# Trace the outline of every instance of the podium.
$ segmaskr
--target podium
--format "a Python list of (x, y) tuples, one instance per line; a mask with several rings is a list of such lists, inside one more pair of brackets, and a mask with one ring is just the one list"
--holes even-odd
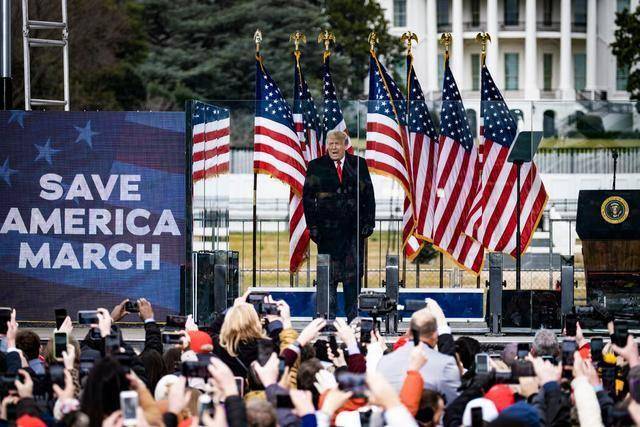
[(587, 302), (595, 301), (617, 318), (640, 319), (640, 190), (583, 190), (579, 192), (576, 226), (577, 235), (581, 238), (586, 280)]

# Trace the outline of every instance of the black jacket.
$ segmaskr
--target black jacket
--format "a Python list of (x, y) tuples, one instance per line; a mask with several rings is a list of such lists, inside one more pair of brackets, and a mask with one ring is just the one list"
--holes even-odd
[[(365, 238), (372, 234), (375, 224), (375, 202), (373, 186), (366, 162), (363, 158), (345, 153), (341, 183), (339, 179), (334, 161), (327, 155), (322, 156), (309, 163), (303, 191), (303, 204), (306, 222), (312, 239), (318, 246), (318, 253), (329, 254), (332, 260), (352, 259), (343, 266), (345, 270), (355, 270), (356, 250), (358, 243), (362, 251)], [(362, 254), (359, 258), (362, 263)]]

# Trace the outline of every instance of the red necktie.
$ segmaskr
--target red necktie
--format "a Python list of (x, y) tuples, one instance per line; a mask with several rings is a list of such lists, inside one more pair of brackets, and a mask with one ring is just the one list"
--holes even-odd
[(342, 173), (341, 162), (339, 159), (336, 164), (337, 172), (340, 183), (342, 183)]

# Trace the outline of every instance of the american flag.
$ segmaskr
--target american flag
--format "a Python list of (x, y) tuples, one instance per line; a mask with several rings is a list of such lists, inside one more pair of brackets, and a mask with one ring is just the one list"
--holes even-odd
[[(339, 104), (335, 87), (333, 83), (330, 71), (330, 55), (325, 55), (323, 62), (323, 92), (324, 96), (323, 115), (323, 131), (324, 129), (323, 141), (320, 147), (322, 155), (324, 152), (324, 147), (326, 144), (326, 135), (331, 131), (337, 130), (347, 133), (347, 128), (342, 111)], [(347, 137), (346, 144), (347, 153), (353, 154), (353, 148), (349, 137)]]
[[(508, 108), (487, 67), (482, 66), (481, 107), (482, 124), (480, 134), (484, 140), (481, 188), (474, 202), (466, 232), (475, 238), (491, 251), (504, 252), (516, 256), (516, 212), (517, 170), (515, 165), (507, 161), (509, 152), (517, 134), (517, 123)], [(522, 164), (521, 171), (521, 247), (523, 253), (531, 240), (545, 206), (547, 198), (547, 193), (535, 165), (531, 162)]]
[(409, 136), (409, 147), (414, 182), (416, 231), (417, 235), (424, 240), (432, 241), (432, 234), (433, 220), (436, 196), (435, 176), (437, 163), (437, 141), (438, 135), (430, 115), (423, 92), (413, 67), (413, 58), (410, 54), (407, 59), (408, 65), (408, 75), (407, 84), (409, 104), (407, 121)]
[(193, 106), (192, 114), (193, 160), (193, 182), (197, 181), (229, 171), (230, 153), (230, 141), (229, 137), (230, 125), (230, 117), (229, 110), (204, 103), (196, 101)]
[(291, 190), (297, 195), (301, 195), (306, 173), (306, 164), (298, 136), (295, 130), (292, 112), (277, 85), (270, 76), (262, 63), (262, 58), (258, 57), (256, 61), (256, 108), (254, 128), (254, 172), (263, 173), (271, 176), (290, 186)]
[(370, 171), (387, 176), (397, 181), (405, 191), (405, 197), (403, 205), (403, 247), (407, 256), (411, 261), (419, 252), (422, 245), (414, 235), (415, 227), (412, 190), (413, 186), (411, 176), (408, 147), (408, 138), (406, 124), (406, 102), (396, 84), (373, 53), (370, 60), (369, 89), (369, 97), (367, 119), (367, 147), (365, 157)]
[[(294, 67), (294, 99), (293, 112), (294, 124), (306, 162), (316, 159), (321, 154), (319, 122), (315, 105), (302, 72), (298, 55), (296, 55)], [(291, 191), (289, 205), (289, 228), (290, 238), (289, 242), (290, 264), (290, 272), (297, 271), (305, 259), (310, 240), (305, 218), (301, 196)]]
[(439, 138), (438, 163), (436, 175), (437, 195), (432, 236), (434, 244), (449, 254), (461, 266), (477, 273), (481, 270), (484, 257), (484, 251), (481, 245), (463, 232), (467, 223), (468, 213), (479, 187), (479, 174), (478, 151), (473, 142), (473, 137), (467, 119), (466, 114), (458, 88), (449, 66), (449, 61), (445, 60), (445, 67), (442, 100), (440, 137)]

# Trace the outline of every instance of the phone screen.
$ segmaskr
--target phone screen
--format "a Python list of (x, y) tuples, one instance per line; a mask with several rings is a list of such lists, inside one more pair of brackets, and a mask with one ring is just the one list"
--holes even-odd
[(185, 327), (187, 317), (186, 316), (176, 315), (167, 315), (166, 320), (166, 326), (169, 327), (173, 327), (181, 329)]
[(175, 344), (180, 344), (181, 342), (182, 335), (181, 334), (173, 333), (162, 333), (162, 340), (163, 344), (170, 344), (168, 345)]
[(276, 407), (279, 408), (292, 408), (294, 407), (293, 403), (289, 394), (278, 394), (276, 397)]
[(476, 363), (476, 373), (485, 373), (489, 372), (489, 363), (488, 359), (489, 359), (488, 355), (485, 353), (480, 353), (475, 355)]
[(49, 374), (52, 384), (56, 384), (62, 388), (66, 387), (65, 386), (65, 382), (64, 367), (62, 364), (53, 364), (49, 366)]
[(602, 353), (604, 345), (603, 339), (601, 338), (592, 338), (590, 342), (591, 354), (592, 361), (595, 363), (601, 362), (603, 358), (602, 357)]
[(577, 324), (576, 326), (577, 320), (575, 314), (571, 313), (565, 315), (565, 332), (566, 336), (572, 337), (576, 336), (577, 330)]
[(78, 312), (78, 323), (81, 324), (98, 324), (98, 320), (97, 311), (93, 310), (83, 310)]
[(239, 396), (242, 397), (244, 396), (244, 385), (245, 381), (243, 377), (236, 377), (238, 376), (234, 377), (239, 392)]
[(260, 365), (263, 366), (267, 363), (270, 358), (272, 353), (274, 353), (274, 345), (272, 341), (266, 339), (262, 339), (258, 341), (258, 349), (257, 360)]
[(118, 335), (113, 334), (109, 335), (105, 338), (105, 353), (108, 354), (119, 353), (120, 351), (120, 340)]
[(62, 353), (67, 350), (68, 337), (65, 332), (56, 332), (54, 335), (54, 356), (57, 360), (63, 357)]
[(7, 324), (11, 319), (12, 309), (7, 307), (1, 307), (0, 310), (0, 334), (6, 334), (7, 330)]
[(518, 343), (517, 348), (517, 356), (519, 359), (523, 359), (528, 355), (530, 351), (530, 347), (528, 343)]
[(56, 329), (59, 329), (64, 321), (68, 315), (66, 309), (62, 308), (58, 309), (55, 309), (54, 312), (56, 325)]
[(361, 343), (370, 343), (371, 341), (371, 334), (373, 329), (374, 323), (373, 325), (373, 320), (367, 319), (362, 319), (361, 322), (360, 326), (361, 338)]
[(619, 347), (625, 347), (627, 343), (628, 335), (628, 325), (626, 321), (618, 321), (617, 319), (614, 323), (614, 333), (613, 340), (615, 344)]
[(137, 392), (133, 391), (122, 391), (120, 394), (120, 404), (123, 417), (123, 424), (126, 426), (132, 426), (136, 425), (137, 417), (138, 397)]
[(483, 411), (482, 407), (473, 407), (471, 410), (471, 426), (474, 427), (483, 427), (484, 424), (483, 419)]

